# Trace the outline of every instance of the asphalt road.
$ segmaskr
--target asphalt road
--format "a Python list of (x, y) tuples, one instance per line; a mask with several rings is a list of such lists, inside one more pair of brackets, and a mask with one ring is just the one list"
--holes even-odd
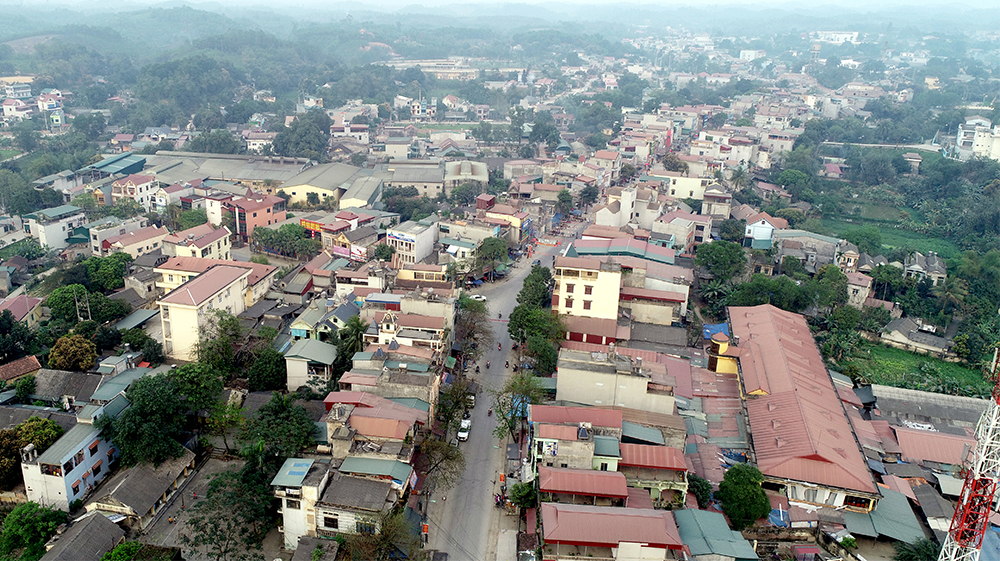
[[(486, 297), (489, 303), (495, 342), (479, 361), (481, 372), (477, 375), (471, 367), (471, 377), (478, 382), (482, 390), (472, 413), (473, 424), (469, 440), (460, 444), (466, 459), (466, 471), (456, 487), (446, 490), (437, 489), (433, 493), (430, 514), (430, 530), (427, 548), (447, 552), (449, 561), (494, 561), (501, 511), (494, 506), (493, 494), (499, 490), (498, 476), (505, 446), (494, 437), (495, 418), (487, 414), (492, 399), (487, 390), (501, 386), (512, 371), (504, 368), (504, 361), (514, 359), (505, 319), (516, 304), (516, 297), (531, 267), (530, 262), (536, 257), (546, 266), (552, 265), (552, 255), (565, 246), (566, 237), (561, 247), (540, 246), (532, 259), (524, 257), (509, 277), (503, 281), (485, 284), (473, 291)], [(492, 363), (490, 369), (485, 368), (486, 359)], [(501, 312), (504, 316), (501, 321), (496, 315)], [(502, 351), (497, 349), (497, 341), (502, 345)]]

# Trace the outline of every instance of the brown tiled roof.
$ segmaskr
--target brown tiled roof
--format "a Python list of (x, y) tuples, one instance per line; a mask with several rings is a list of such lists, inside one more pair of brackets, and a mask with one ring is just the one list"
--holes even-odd
[(12, 297), (8, 297), (0, 302), (0, 312), (8, 309), (17, 321), (23, 321), (30, 311), (42, 302), (42, 299), (23, 295)]
[(275, 266), (249, 262), (220, 260), (216, 259), (182, 256), (180, 257), (170, 257), (167, 261), (155, 268), (159, 269), (201, 273), (216, 265), (224, 265), (252, 270), (248, 278), (248, 283), (251, 287), (277, 270)]
[(538, 467), (539, 488), (542, 492), (574, 494), (581, 495), (605, 497), (624, 498), (628, 496), (628, 488), (624, 474), (618, 472), (577, 469), (560, 469), (541, 466)]
[(30, 355), (2, 365), (0, 365), (0, 380), (5, 381), (9, 381), (31, 373), (40, 370), (41, 366), (36, 356)]
[(159, 301), (161, 302), (194, 306), (198, 306), (229, 285), (244, 276), (248, 276), (251, 271), (247, 268), (227, 265), (216, 265), (180, 286)]
[(878, 492), (855, 438), (838, 395), (804, 318), (769, 305), (751, 307), (729, 307), (732, 334), (739, 337), (740, 367), (744, 388), (748, 395), (746, 403), (759, 468), (767, 476), (872, 493)]

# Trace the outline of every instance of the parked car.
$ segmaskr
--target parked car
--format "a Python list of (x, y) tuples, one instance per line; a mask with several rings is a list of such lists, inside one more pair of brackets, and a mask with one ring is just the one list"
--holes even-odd
[(471, 430), (472, 422), (469, 418), (461, 421), (460, 427), (457, 435), (457, 439), (462, 442), (467, 441)]

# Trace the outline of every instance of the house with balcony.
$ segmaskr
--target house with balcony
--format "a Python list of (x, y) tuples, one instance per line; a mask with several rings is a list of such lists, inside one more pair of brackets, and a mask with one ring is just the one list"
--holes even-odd
[(42, 210), (22, 216), (24, 232), (39, 242), (42, 247), (47, 247), (51, 249), (63, 249), (69, 245), (68, 239), (74, 234), (76, 229), (87, 223), (86, 216), (82, 208), (71, 205), (63, 205)]
[(148, 212), (153, 210), (156, 193), (159, 189), (159, 184), (156, 180), (155, 176), (149, 175), (132, 174), (120, 179), (115, 180), (111, 184), (111, 196), (112, 204), (116, 204), (120, 200), (124, 198), (131, 199), (138, 203)]
[(620, 445), (621, 458), (618, 463), (618, 469), (625, 477), (630, 487), (648, 490), (655, 506), (659, 508), (675, 508), (683, 505), (688, 490), (687, 471), (683, 451), (671, 447), (626, 443)]
[(158, 301), (164, 345), (164, 351), (167, 356), (180, 360), (191, 361), (196, 359), (196, 346), (199, 340), (201, 329), (208, 321), (210, 311), (218, 309), (237, 316), (246, 309), (244, 295), (249, 285), (248, 279), (252, 269), (229, 265), (215, 265), (204, 272), (179, 286)]
[(164, 256), (185, 256), (225, 260), (231, 260), (231, 233), (227, 227), (214, 228), (211, 224), (207, 223), (167, 235), (162, 239)]
[(99, 415), (107, 415), (114, 418), (130, 404), (123, 395), (119, 395), (105, 405), (101, 406), (92, 417), (86, 419), (78, 418), (77, 424), (67, 431), (47, 449), (40, 453), (32, 443), (21, 449), (21, 470), (25, 485), (25, 491), (30, 501), (68, 511), (72, 502), (86, 498), (93, 490), (111, 471), (120, 454), (118, 449), (109, 441), (101, 436), (101, 430), (91, 422)]

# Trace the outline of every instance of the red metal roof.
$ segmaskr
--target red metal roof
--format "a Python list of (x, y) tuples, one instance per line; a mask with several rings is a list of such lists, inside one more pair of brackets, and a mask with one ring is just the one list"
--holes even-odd
[(561, 440), (566, 441), (574, 441), (578, 440), (578, 427), (574, 426), (549, 424), (542, 424), (537, 427), (536, 438)]
[(606, 427), (621, 429), (622, 423), (622, 411), (582, 407), (574, 407), (539, 405), (530, 405), (529, 410), (529, 423), (570, 424), (577, 425), (581, 422), (590, 422), (593, 426)]
[(683, 547), (672, 512), (660, 510), (549, 503), (542, 503), (543, 536), (546, 543), (604, 547), (617, 547), (620, 542), (635, 542), (679, 551)]
[(687, 467), (683, 452), (675, 448), (664, 446), (645, 445), (625, 443), (620, 444), (621, 459), (619, 465), (682, 471), (686, 471)]
[(977, 441), (972, 438), (929, 431), (893, 426), (896, 438), (906, 461), (918, 463), (929, 461), (955, 465), (962, 465), (964, 452), (975, 447)]
[(542, 492), (607, 497), (624, 498), (628, 496), (628, 488), (624, 474), (617, 472), (577, 469), (563, 469), (538, 466), (539, 488)]
[(739, 359), (743, 385), (746, 392), (758, 392), (763, 395), (746, 397), (746, 405), (759, 469), (767, 476), (873, 493), (878, 492), (855, 438), (838, 395), (805, 321), (801, 315), (783, 311), (771, 305), (752, 307), (729, 307), (731, 333), (739, 337), (741, 353)]
[(643, 509), (654, 509), (654, 504), (650, 492), (642, 488), (629, 487), (625, 506), (628, 508)]

